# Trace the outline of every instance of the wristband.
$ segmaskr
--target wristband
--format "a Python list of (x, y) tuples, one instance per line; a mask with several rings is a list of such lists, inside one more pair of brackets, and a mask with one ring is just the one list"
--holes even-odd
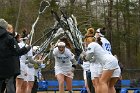
[(72, 67), (76, 69), (76, 65), (72, 65)]

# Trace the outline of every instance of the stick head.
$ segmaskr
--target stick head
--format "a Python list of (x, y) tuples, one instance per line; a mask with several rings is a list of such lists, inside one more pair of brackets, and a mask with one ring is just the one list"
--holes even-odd
[(42, 14), (46, 9), (46, 8), (50, 6), (50, 3), (48, 1), (44, 0), (42, 1), (41, 1), (40, 5), (39, 14)]

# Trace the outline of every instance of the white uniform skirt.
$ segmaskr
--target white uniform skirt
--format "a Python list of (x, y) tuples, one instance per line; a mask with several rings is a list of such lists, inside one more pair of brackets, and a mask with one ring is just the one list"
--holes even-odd
[(20, 62), (20, 75), (19, 75), (16, 77), (24, 80), (26, 72), (26, 64), (24, 62)]
[(69, 68), (65, 67), (55, 67), (55, 75), (62, 74), (68, 77), (73, 78), (74, 74), (72, 70), (72, 67), (67, 67)]
[(90, 63), (88, 62), (83, 62), (82, 69), (83, 67), (83, 76), (85, 81), (87, 76), (86, 75), (86, 71), (89, 71), (90, 69)]
[(102, 66), (104, 71), (105, 70), (112, 70), (117, 69), (119, 65), (118, 66), (118, 61), (113, 55), (107, 54), (108, 55), (104, 55), (101, 59), (102, 60), (97, 60), (99, 59), (95, 60), (100, 63)]
[(121, 70), (119, 66), (118, 68), (114, 70), (112, 77), (120, 77), (121, 75)]
[(34, 81), (35, 80), (34, 76), (35, 78), (35, 71), (34, 67), (30, 68), (29, 69), (28, 65), (26, 65), (26, 74), (24, 80), (25, 81)]
[(90, 67), (91, 77), (92, 80), (96, 78), (94, 77), (100, 77), (100, 76), (102, 72), (102, 67), (100, 63), (94, 62), (95, 63), (91, 63)]
[(101, 62), (103, 69), (102, 67), (102, 71), (105, 70), (114, 70), (112, 77), (120, 77), (121, 71), (119, 66), (118, 61), (113, 55), (109, 55), (107, 56), (105, 57), (107, 58), (103, 58), (107, 60), (102, 64)]

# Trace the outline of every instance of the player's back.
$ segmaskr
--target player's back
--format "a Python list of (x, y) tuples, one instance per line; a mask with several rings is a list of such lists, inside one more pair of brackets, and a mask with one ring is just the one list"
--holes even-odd
[(110, 54), (112, 54), (111, 51), (111, 45), (109, 41), (104, 37), (101, 37), (102, 46), (104, 50)]

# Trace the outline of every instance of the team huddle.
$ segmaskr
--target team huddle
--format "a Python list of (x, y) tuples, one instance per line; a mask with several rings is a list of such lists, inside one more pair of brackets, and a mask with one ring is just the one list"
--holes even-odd
[[(82, 63), (82, 66), (84, 70), (84, 73), (83, 73), (85, 81), (85, 85), (87, 89), (88, 93), (94, 93), (88, 88), (87, 84), (86, 75), (86, 71), (88, 71), (88, 69), (91, 73), (91, 78), (93, 85), (95, 89), (95, 93), (116, 93), (115, 90), (114, 86), (117, 81), (121, 75), (121, 71), (119, 66), (118, 63), (118, 59), (114, 56), (112, 55), (111, 50), (111, 46), (109, 41), (104, 37), (105, 33), (105, 28), (100, 28), (95, 31), (97, 32), (94, 32), (94, 30), (93, 28), (89, 28), (85, 36), (84, 43), (83, 41), (84, 50), (86, 51), (83, 51), (78, 58), (84, 62), (78, 62), (78, 63)], [(66, 81), (67, 91), (68, 89), (69, 93), (72, 93), (72, 85), (73, 71), (76, 67), (77, 63), (75, 59), (73, 54), (63, 40), (59, 40), (54, 47), (52, 44), (50, 55), (50, 57), (54, 56), (55, 66), (55, 75), (59, 83), (59, 91), (60, 93), (64, 93), (64, 81)], [(95, 33), (95, 35), (93, 34)]]
[[(91, 75), (92, 85), (93, 85), (95, 90), (94, 93), (116, 93), (114, 86), (118, 79), (120, 78), (121, 74), (121, 70), (118, 64), (118, 60), (117, 57), (112, 55), (110, 42), (104, 37), (106, 32), (106, 28), (100, 28), (95, 31), (93, 28), (89, 28), (86, 33), (84, 37), (84, 39), (82, 43), (84, 48), (80, 55), (78, 57), (78, 62), (75, 53), (80, 52), (78, 51), (72, 51), (72, 47), (68, 40), (66, 36), (59, 38), (56, 44), (50, 43), (51, 48), (50, 46), (48, 57), (48, 61), (52, 62), (56, 62), (54, 67), (55, 71), (55, 75), (58, 81), (59, 85), (59, 93), (65, 93), (64, 82), (66, 82), (66, 89), (67, 89), (69, 93), (73, 93), (72, 88), (72, 81), (74, 74), (74, 70), (76, 69), (76, 65), (80, 63), (80, 64), (83, 68), (83, 74), (85, 82), (85, 85), (87, 89), (88, 93), (93, 93), (87, 84), (87, 80), (86, 75), (87, 71), (91, 71)], [(41, 68), (35, 68), (35, 64), (36, 65), (40, 66), (44, 62), (45, 64), (45, 60), (41, 60), (41, 55), (36, 56), (34, 53), (35, 50), (30, 46), (29, 41), (29, 35), (24, 30), (22, 35), (16, 33), (13, 35), (13, 26), (4, 21), (6, 20), (1, 19), (0, 21), (5, 22), (5, 25), (0, 25), (0, 41), (5, 40), (2, 38), (8, 38), (7, 40), (15, 43), (10, 43), (11, 45), (10, 46), (6, 46), (7, 42), (8, 41), (3, 41), (8, 50), (12, 53), (8, 54), (11, 58), (8, 62), (13, 61), (11, 65), (15, 64), (14, 68), (10, 67), (9, 69), (14, 69), (13, 72), (5, 72), (7, 71), (3, 72), (9, 75), (7, 77), (2, 71), (2, 69), (0, 73), (4, 75), (2, 76), (1, 74), (0, 78), (1, 82), (0, 85), (0, 89), (2, 93), (6, 90), (2, 90), (4, 81), (5, 83), (5, 78), (8, 78), (8, 82), (5, 86), (9, 85), (13, 85), (15, 84), (10, 84), (9, 80), (16, 80), (16, 93), (32, 93), (32, 89), (34, 85), (35, 77)], [(6, 57), (0, 56), (1, 58), (5, 58), (6, 60)], [(16, 65), (20, 63), (20, 67)], [(7, 93), (8, 93), (8, 89), (6, 89)], [(18, 70), (16, 69), (15, 68), (19, 68)], [(12, 92), (10, 91), (10, 93), (14, 93)]]

